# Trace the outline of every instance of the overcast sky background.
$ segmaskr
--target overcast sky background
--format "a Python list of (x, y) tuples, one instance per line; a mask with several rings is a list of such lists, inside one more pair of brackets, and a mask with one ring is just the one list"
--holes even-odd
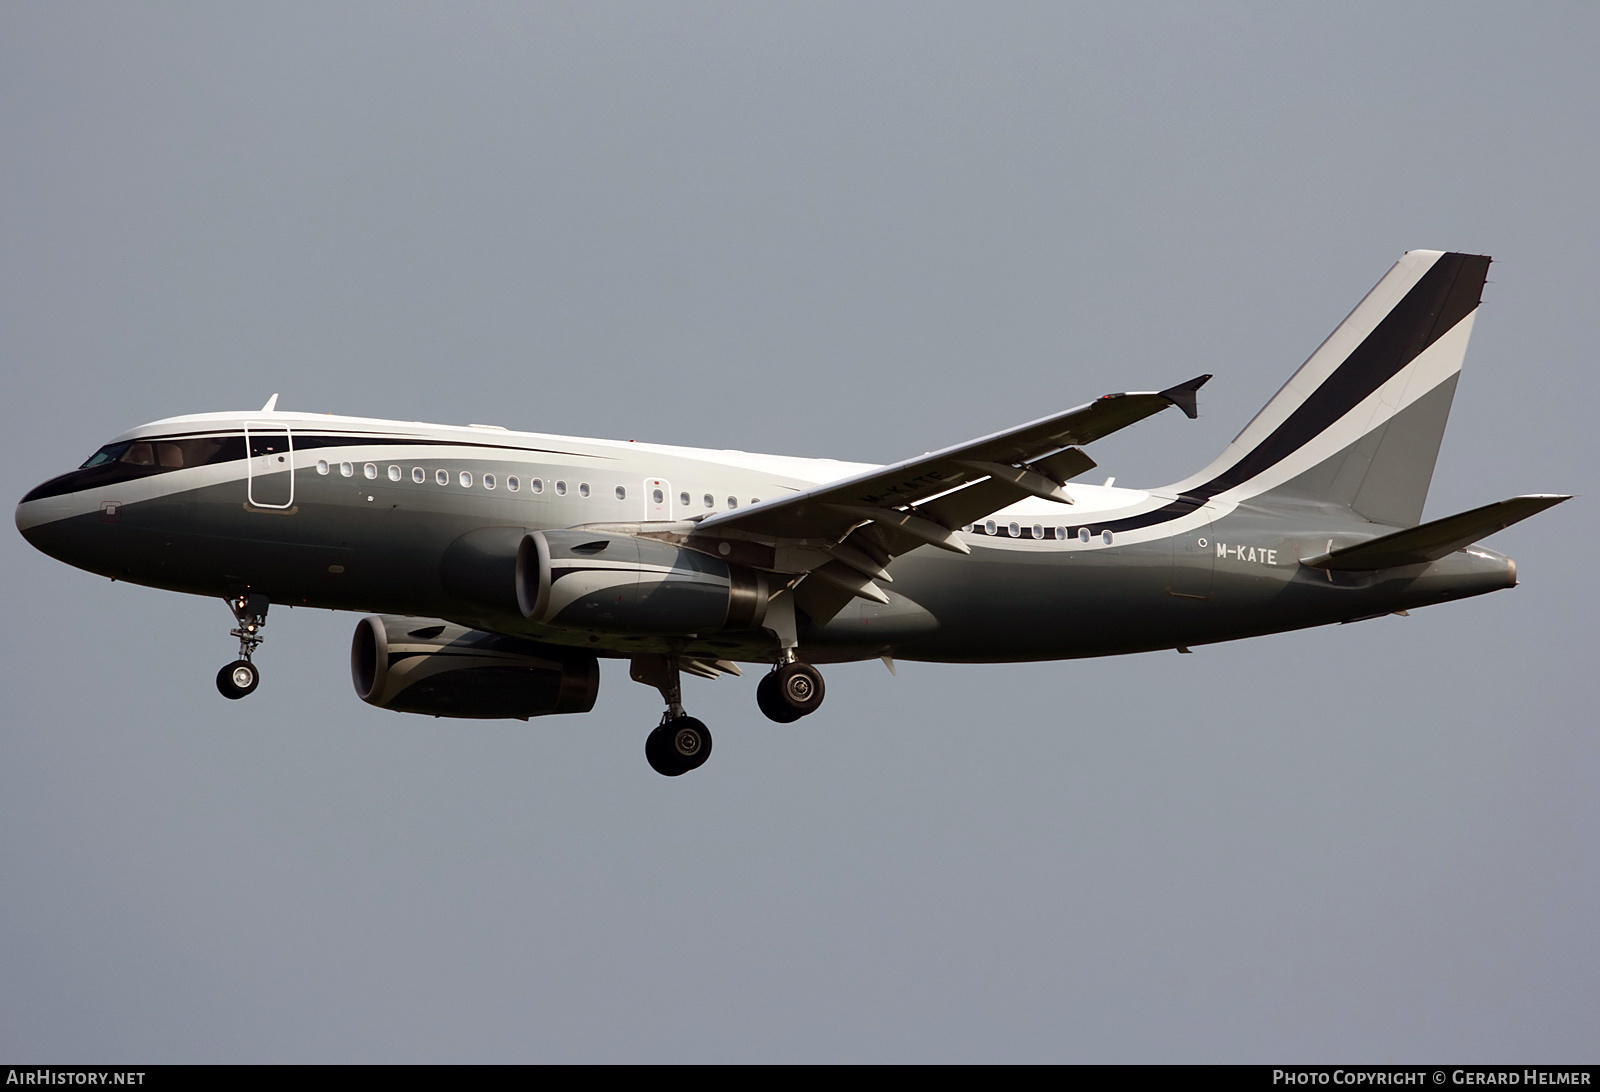
[(1376, 621), (1163, 655), (1019, 666), (833, 666), (822, 712), (785, 728), (756, 712), (753, 679), (686, 682), (686, 702), (717, 734), (710, 764), (679, 780), (655, 776), (641, 757), (660, 699), (610, 663), (593, 714), (522, 722), (454, 723), (372, 710), (352, 694), (346, 656), (355, 616), (273, 609), (257, 695), (226, 703), (211, 678), (235, 652), (224, 605), (90, 577), (0, 534), (4, 714), (0, 736), (0, 1056), (13, 1061), (1595, 1061), (1600, 1034), (1600, 738), (1595, 711), (1596, 287), (1600, 10), (1570, 5), (571, 4), (6, 4), (0, 11), (0, 494), (16, 498), (132, 425), (180, 413), (258, 407), (275, 391), (288, 408), (875, 461), (895, 460), (1123, 389), (1152, 389), (1212, 371), (1196, 423), (1166, 413), (1094, 447), (1103, 471), (1132, 486), (1170, 482), (1208, 462), (1406, 248), (1458, 249), (1496, 256), (1427, 510), (1431, 518), (1528, 491), (1585, 495), (1488, 541), (1518, 559), (1521, 588)]

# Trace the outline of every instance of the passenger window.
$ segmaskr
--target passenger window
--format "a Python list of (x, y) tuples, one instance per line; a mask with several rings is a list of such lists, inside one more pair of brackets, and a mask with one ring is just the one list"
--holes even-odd
[(1079, 543), (1086, 544), (1090, 541), (1090, 530), (1086, 527), (1081, 527), (1078, 532)]
[(1064, 541), (1067, 537), (1067, 528), (1063, 526), (1059, 526), (1054, 529), (1055, 537), (1057, 541)]
[(654, 504), (659, 505), (664, 504), (664, 492), (660, 489), (654, 489), (652, 492), (652, 500)]
[(617, 486), (615, 492), (616, 498), (620, 501), (626, 499), (626, 489), (622, 486)]
[(590, 496), (590, 487), (588, 483), (580, 483), (579, 488), (579, 496), (586, 498)]
[(482, 479), (485, 490), (494, 490), (497, 484), (497, 480), (495, 475), (491, 473), (485, 473)]
[(518, 476), (513, 475), (507, 477), (507, 487), (510, 492), (518, 492), (520, 489), (520, 481)]
[(422, 467), (414, 467), (412, 473), (412, 480), (416, 483), (423, 483), (425, 480), (425, 473)]
[(564, 496), (567, 491), (567, 486), (564, 480), (557, 480), (554, 485), (554, 490), (557, 496)]
[(689, 506), (690, 502), (690, 494), (687, 492), (680, 493), (679, 504), (685, 507)]
[(544, 488), (544, 481), (540, 478), (533, 478), (529, 482), (530, 491), (536, 494), (542, 493)]
[(473, 475), (468, 471), (464, 470), (459, 473), (458, 478), (459, 483), (462, 488), (471, 488), (473, 484)]
[(341, 476), (348, 478), (353, 476), (354, 470), (353, 465), (349, 462), (341, 462), (339, 468)]
[(316, 470), (319, 475), (327, 475), (330, 470), (329, 463), (325, 460), (318, 460), (316, 464)]
[(1102, 532), (1102, 540), (1105, 545), (1112, 545), (1113, 541), (1113, 534), (1109, 529)]
[(1043, 540), (1045, 537), (1045, 528), (1040, 524), (1035, 524), (1032, 529), (1032, 537), (1037, 540)]
[(369, 480), (375, 480), (378, 475), (377, 466), (372, 463), (365, 463), (363, 469), (364, 477)]
[(731, 496), (727, 498), (728, 504), (728, 508), (731, 510), (738, 508), (738, 502), (736, 497)]
[(1008, 536), (1015, 538), (1021, 537), (1021, 529), (1018, 523), (1012, 521), (1007, 527)]
[(750, 502), (752, 506), (760, 503), (760, 498), (752, 498)]
[(449, 484), (450, 477), (448, 471), (441, 468), (436, 471), (435, 476), (436, 483), (440, 486), (445, 486)]
[(401, 481), (402, 473), (400, 467), (396, 465), (389, 465), (387, 472), (387, 476), (390, 481), (397, 482)]
[(714, 497), (707, 493), (703, 498), (703, 504), (705, 508), (710, 509), (715, 507)]
[(995, 535), (997, 532), (997, 525), (995, 521), (991, 519), (986, 521), (984, 525), (984, 530), (987, 535)]

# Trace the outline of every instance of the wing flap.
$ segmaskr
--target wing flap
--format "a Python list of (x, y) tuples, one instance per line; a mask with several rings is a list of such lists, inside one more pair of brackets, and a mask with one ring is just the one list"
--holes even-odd
[(1030, 495), (1010, 482), (995, 478), (990, 478), (933, 500), (917, 510), (941, 525), (958, 528), (975, 522)]
[(1096, 466), (1096, 462), (1079, 448), (1068, 448), (1030, 463), (1029, 468), (1058, 483), (1062, 484)]

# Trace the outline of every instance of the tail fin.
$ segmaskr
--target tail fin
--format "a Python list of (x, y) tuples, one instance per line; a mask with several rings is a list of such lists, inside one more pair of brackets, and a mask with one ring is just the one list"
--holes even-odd
[(1489, 257), (1421, 250), (1407, 252), (1211, 465), (1175, 487), (1188, 498), (1236, 500), (1255, 497), (1343, 507), (1377, 523), (1411, 527), (1419, 522), (1490, 261)]

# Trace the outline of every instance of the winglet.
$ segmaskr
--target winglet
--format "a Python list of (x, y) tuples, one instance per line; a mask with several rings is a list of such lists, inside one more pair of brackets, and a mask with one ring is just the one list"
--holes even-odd
[(279, 395), (278, 393), (274, 393), (267, 401), (260, 411), (264, 413), (271, 412), (275, 410), (276, 405)]
[(1182, 384), (1157, 392), (1179, 408), (1191, 419), (1197, 418), (1197, 392), (1213, 375), (1204, 374)]

